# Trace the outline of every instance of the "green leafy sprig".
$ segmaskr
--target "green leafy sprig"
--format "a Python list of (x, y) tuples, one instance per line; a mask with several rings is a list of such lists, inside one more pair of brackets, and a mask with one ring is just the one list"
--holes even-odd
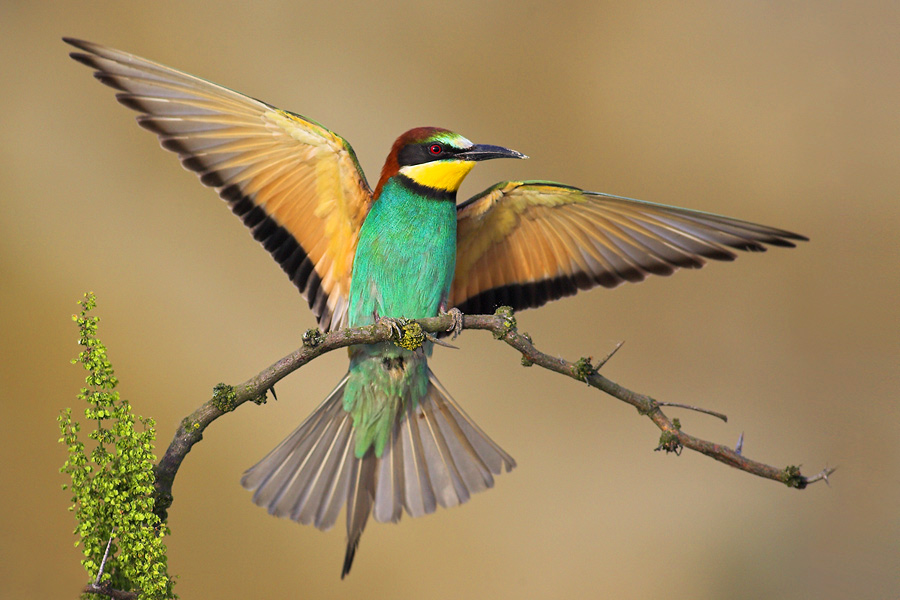
[(81, 561), (93, 582), (85, 589), (109, 596), (114, 592), (131, 592), (149, 600), (175, 598), (172, 579), (167, 572), (166, 548), (163, 539), (170, 531), (154, 512), (154, 420), (134, 415), (128, 401), (120, 398), (115, 389), (118, 383), (104, 345), (97, 337), (99, 317), (88, 314), (97, 307), (95, 296), (89, 292), (81, 302), (81, 314), (72, 316), (80, 331), (79, 342), (82, 350), (72, 364), (81, 364), (88, 373), (85, 386), (77, 397), (88, 404), (83, 417), (95, 427), (88, 435), (90, 450), (80, 438), (81, 423), (72, 417), (72, 409), (65, 409), (58, 418), (61, 435), (60, 442), (67, 446), (68, 458), (60, 470), (70, 476), (71, 483), (62, 487), (72, 491), (72, 507), (78, 524), (75, 529), (84, 557)]

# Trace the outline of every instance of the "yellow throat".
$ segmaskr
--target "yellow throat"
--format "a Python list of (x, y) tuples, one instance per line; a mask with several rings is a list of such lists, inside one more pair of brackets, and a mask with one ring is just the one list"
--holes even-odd
[(435, 161), (401, 167), (399, 172), (420, 185), (439, 190), (453, 192), (457, 191), (463, 180), (475, 165), (475, 161), (451, 160)]

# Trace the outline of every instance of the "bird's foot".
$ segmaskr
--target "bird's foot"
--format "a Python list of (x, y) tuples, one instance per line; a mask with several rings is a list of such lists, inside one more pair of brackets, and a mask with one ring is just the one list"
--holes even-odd
[(457, 307), (452, 307), (447, 311), (441, 310), (441, 315), (449, 314), (452, 320), (450, 327), (448, 327), (447, 331), (452, 333), (451, 339), (455, 339), (461, 332), (463, 328), (463, 313)]
[(379, 323), (383, 323), (389, 326), (393, 337), (399, 340), (403, 338), (403, 327), (409, 322), (406, 319), (389, 317), (381, 317), (377, 319)]
[(404, 318), (382, 317), (378, 319), (378, 323), (383, 323), (389, 326), (391, 331), (391, 341), (398, 346), (410, 350), (416, 350), (422, 346), (426, 339), (436, 344), (452, 348), (456, 348), (455, 347), (440, 340), (433, 336), (429, 333), (424, 331), (418, 322)]

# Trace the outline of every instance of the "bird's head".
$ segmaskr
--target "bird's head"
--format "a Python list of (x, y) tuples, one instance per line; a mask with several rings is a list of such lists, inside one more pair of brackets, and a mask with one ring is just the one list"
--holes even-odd
[(478, 161), (500, 158), (528, 158), (517, 151), (494, 145), (474, 144), (463, 136), (445, 129), (433, 127), (421, 127), (407, 131), (395, 141), (383, 168), (375, 193), (376, 198), (380, 194), (383, 187), (392, 177), (401, 176), (418, 188), (440, 195), (448, 195), (454, 197), (463, 180)]

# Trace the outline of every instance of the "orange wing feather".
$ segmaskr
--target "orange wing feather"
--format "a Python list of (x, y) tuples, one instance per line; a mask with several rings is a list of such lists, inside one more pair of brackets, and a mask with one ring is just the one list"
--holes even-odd
[(793, 247), (791, 240), (807, 240), (802, 235), (718, 215), (591, 192), (549, 182), (503, 182), (459, 205), (457, 264), (448, 304), (470, 313), (493, 312), (497, 306), (508, 305), (518, 310), (531, 307), (596, 286), (614, 287), (626, 281), (639, 282), (649, 274), (668, 275), (680, 267), (698, 268), (705, 264), (704, 258), (732, 261), (736, 256), (729, 248), (750, 251), (765, 251), (765, 244)]
[(279, 263), (305, 297), (323, 329), (345, 326), (353, 258), (360, 228), (372, 202), (372, 194), (350, 145), (342, 138), (313, 121), (195, 77), (130, 54), (88, 42), (68, 39), (64, 41), (84, 51), (71, 54), (72, 58), (96, 70), (95, 76), (103, 83), (120, 91), (116, 98), (125, 105), (144, 114), (137, 118), (142, 126), (157, 134), (163, 147), (178, 154), (185, 168), (197, 172), (203, 184), (214, 188)]

